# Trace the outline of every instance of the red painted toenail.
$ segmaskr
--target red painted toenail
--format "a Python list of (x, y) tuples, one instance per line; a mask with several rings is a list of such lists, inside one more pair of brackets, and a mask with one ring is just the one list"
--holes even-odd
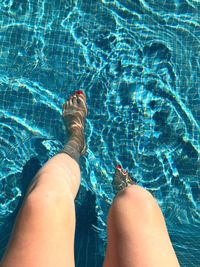
[(117, 164), (116, 169), (121, 169), (121, 167), (122, 166), (118, 165)]
[(83, 94), (83, 91), (79, 90), (74, 92), (76, 94)]

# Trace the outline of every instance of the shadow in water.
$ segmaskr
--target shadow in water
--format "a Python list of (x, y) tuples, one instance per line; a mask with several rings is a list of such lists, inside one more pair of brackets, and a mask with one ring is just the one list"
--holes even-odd
[[(75, 247), (75, 261), (77, 267), (88, 267), (86, 266), (101, 267), (103, 264), (103, 258), (98, 252), (102, 242), (98, 236), (98, 232), (94, 230), (93, 225), (97, 227), (97, 216), (95, 207), (96, 205), (96, 195), (89, 190), (87, 190), (83, 187), (81, 187), (78, 194), (76, 204), (76, 217), (77, 219), (76, 224)], [(81, 199), (81, 203), (77, 203), (79, 198)]]
[(19, 201), (17, 207), (13, 213), (7, 217), (1, 219), (0, 230), (0, 245), (1, 243), (0, 250), (0, 258), (2, 257), (9, 239), (18, 213), (20, 209), (27, 190), (33, 178), (37, 172), (41, 167), (40, 161), (39, 161), (37, 157), (33, 157), (35, 158), (32, 158), (27, 162), (23, 168), (21, 175), (21, 190), (22, 196)]

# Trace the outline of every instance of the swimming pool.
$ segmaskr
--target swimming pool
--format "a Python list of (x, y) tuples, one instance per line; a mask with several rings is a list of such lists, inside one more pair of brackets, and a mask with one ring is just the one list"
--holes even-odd
[[(89, 112), (86, 129), (88, 152), (81, 162), (82, 176), (82, 186), (76, 202), (78, 221), (76, 252), (77, 266), (101, 266), (106, 238), (106, 215), (113, 196), (111, 184), (114, 167), (119, 163), (128, 170), (138, 183), (148, 189), (157, 199), (164, 213), (172, 241), (181, 265), (187, 267), (200, 265), (200, 222), (199, 218), (200, 198), (200, 163), (199, 159), (200, 143), (199, 134), (200, 112), (200, 3), (196, 0), (145, 0), (109, 0), (53, 0), (49, 1), (37, 0), (3, 0), (0, 4), (0, 92), (1, 96), (0, 118), (0, 158), (1, 162), (0, 181), (0, 250), (2, 255), (18, 208), (31, 178), (42, 164), (62, 147), (65, 139), (61, 116), (61, 104), (74, 90), (83, 89), (87, 95)], [(82, 214), (83, 210), (87, 210), (88, 214)], [(79, 216), (86, 219), (80, 221)]]

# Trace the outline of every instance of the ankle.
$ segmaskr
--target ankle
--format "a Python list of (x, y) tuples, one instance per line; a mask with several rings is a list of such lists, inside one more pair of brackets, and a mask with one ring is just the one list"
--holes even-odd
[(84, 145), (84, 140), (83, 136), (79, 136), (73, 135), (75, 136), (71, 136), (66, 144), (67, 145), (74, 148), (76, 150), (81, 154), (82, 149), (83, 151)]
[(82, 136), (83, 134), (83, 128), (81, 127), (72, 127), (68, 129), (69, 134), (69, 138), (71, 138), (75, 136)]

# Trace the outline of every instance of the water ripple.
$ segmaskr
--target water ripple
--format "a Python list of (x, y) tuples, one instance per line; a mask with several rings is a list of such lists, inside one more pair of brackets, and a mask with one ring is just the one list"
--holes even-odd
[[(65, 99), (76, 89), (84, 89), (87, 95), (89, 111), (86, 127), (88, 154), (82, 161), (82, 185), (96, 194), (96, 209), (101, 237), (105, 239), (106, 214), (113, 197), (111, 182), (116, 164), (120, 164), (128, 169), (135, 181), (149, 190), (157, 199), (165, 215), (168, 225), (199, 225), (200, 167), (199, 157), (200, 147), (199, 125), (200, 121), (200, 100), (199, 96), (200, 72), (200, 15), (200, 3), (194, 0), (146, 1), (103, 0), (99, 1), (41, 1), (9, 1), (0, 2), (0, 67), (0, 95), (1, 101), (0, 114), (1, 136), (0, 159), (2, 163), (0, 182), (1, 193), (0, 216), (4, 219), (15, 210), (18, 202), (22, 197), (22, 187), (21, 174), (25, 164), (33, 157), (37, 157), (42, 163), (60, 149), (65, 138), (61, 115), (61, 106)], [(183, 235), (188, 231), (187, 226)]]

